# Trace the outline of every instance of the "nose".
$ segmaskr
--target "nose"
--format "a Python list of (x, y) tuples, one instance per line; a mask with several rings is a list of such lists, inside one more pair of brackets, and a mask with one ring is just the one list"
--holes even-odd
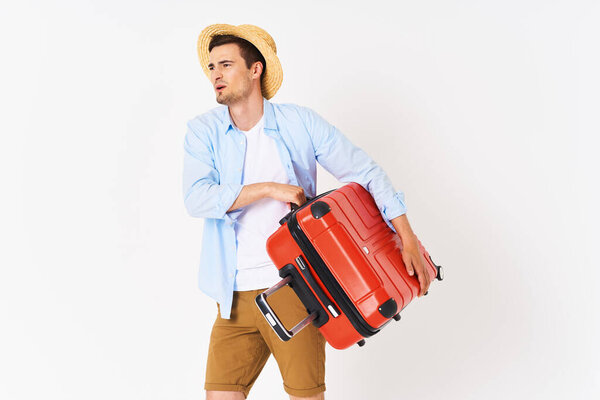
[(214, 82), (216, 83), (217, 80), (222, 78), (222, 74), (218, 68), (214, 68), (211, 70), (211, 74)]

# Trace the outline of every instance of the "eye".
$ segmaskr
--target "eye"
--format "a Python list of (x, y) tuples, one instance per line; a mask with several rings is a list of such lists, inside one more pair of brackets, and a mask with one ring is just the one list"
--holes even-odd
[(229, 63), (223, 65), (226, 66), (227, 66), (227, 67), (231, 65), (232, 64), (227, 64)]

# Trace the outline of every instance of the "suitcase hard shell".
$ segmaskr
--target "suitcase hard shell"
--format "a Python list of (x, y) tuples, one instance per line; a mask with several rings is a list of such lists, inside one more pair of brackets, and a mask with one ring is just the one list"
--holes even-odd
[[(271, 326), (282, 340), (288, 340), (310, 322), (314, 323), (331, 346), (338, 349), (344, 349), (356, 343), (362, 346), (364, 339), (374, 335), (393, 319), (399, 320), (399, 313), (419, 292), (418, 277), (408, 275), (401, 256), (402, 243), (399, 236), (387, 225), (369, 192), (357, 183), (350, 183), (340, 188), (324, 193), (291, 212), (279, 222), (283, 224), (268, 238), (266, 246), (268, 254), (278, 269), (283, 281), (256, 297), (257, 305)], [(282, 325), (267, 302), (267, 297), (285, 284), (289, 284), (305, 305), (310, 315), (289, 331)], [(419, 243), (424, 264), (431, 278), (443, 279), (441, 267), (435, 265), (425, 248)]]

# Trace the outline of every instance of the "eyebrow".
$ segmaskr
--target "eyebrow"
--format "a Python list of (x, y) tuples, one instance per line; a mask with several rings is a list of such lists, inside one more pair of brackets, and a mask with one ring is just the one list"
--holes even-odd
[[(218, 64), (230, 63), (234, 63), (234, 61), (232, 60), (221, 60), (223, 61), (219, 61)], [(214, 64), (209, 62), (208, 67), (214, 66)]]

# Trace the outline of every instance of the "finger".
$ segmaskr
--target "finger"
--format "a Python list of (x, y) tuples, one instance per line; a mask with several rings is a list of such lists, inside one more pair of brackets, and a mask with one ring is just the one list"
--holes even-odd
[(418, 272), (418, 274), (421, 291), (419, 296), (423, 296), (424, 294), (427, 290), (427, 276), (426, 272), (423, 268), (422, 265), (417, 265), (414, 267)]
[(303, 188), (301, 188), (300, 191), (300, 196), (304, 204), (307, 200), (306, 195)]
[(433, 279), (432, 278), (430, 274), (429, 267), (422, 263), (424, 266), (424, 270), (426, 271), (427, 281), (427, 290), (428, 290)]
[(297, 195), (297, 200), (299, 205), (304, 205), (302, 204), (306, 203), (306, 199), (302, 194), (298, 194), (300, 195)]
[(425, 272), (424, 276), (422, 288), (422, 296), (424, 296), (428, 291), (429, 284), (427, 278), (426, 279), (426, 274)]
[(407, 262), (405, 262), (405, 266), (407, 271), (410, 276), (413, 276), (414, 274), (414, 269), (410, 260)]
[(423, 296), (426, 291), (426, 283), (425, 281), (426, 279), (424, 275), (422, 270), (421, 270), (418, 275), (419, 275), (420, 291), (419, 297)]
[(433, 279), (430, 274), (429, 271), (429, 269), (427, 269), (427, 289), (429, 289), (429, 287)]
[(424, 293), (427, 293), (428, 290), (431, 282), (431, 278), (428, 270), (423, 263), (421, 263), (424, 274), (425, 280), (425, 284)]

